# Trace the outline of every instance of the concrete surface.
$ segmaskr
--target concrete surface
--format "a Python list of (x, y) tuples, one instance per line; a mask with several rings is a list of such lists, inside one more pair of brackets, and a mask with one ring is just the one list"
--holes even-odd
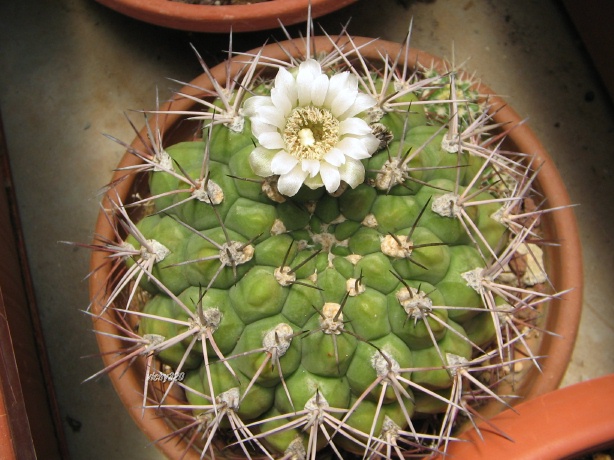
[[(189, 81), (201, 71), (188, 43), (193, 43), (211, 63), (221, 58), (229, 37), (167, 30), (126, 18), (90, 0), (23, 0), (0, 3), (0, 102), (33, 277), (70, 452), (73, 459), (158, 459), (156, 448), (138, 432), (105, 378), (84, 385), (80, 382), (100, 368), (99, 358), (82, 358), (98, 351), (86, 317), (79, 312), (88, 305), (87, 283), (81, 281), (88, 271), (88, 251), (59, 244), (60, 240), (90, 242), (97, 211), (97, 191), (106, 183), (123, 150), (101, 134), (106, 132), (129, 142), (134, 136), (124, 118), (124, 110), (154, 108), (157, 87), (164, 99), (174, 85), (166, 77)], [(431, 1), (364, 0), (319, 21), (331, 33), (352, 17), (349, 29), (352, 34), (402, 41), (410, 18), (414, 18), (413, 46), (458, 62), (469, 59), (466, 66), (506, 99), (524, 117), (548, 149), (567, 183), (573, 202), (581, 204), (576, 210), (581, 232), (586, 277), (584, 310), (577, 343), (563, 386), (614, 372), (614, 242), (611, 225), (614, 208), (613, 153), (614, 147), (614, 116), (612, 105), (572, 25), (558, 1), (522, 1), (437, 0)], [(247, 50), (261, 44), (270, 32), (235, 35), (235, 50)]]

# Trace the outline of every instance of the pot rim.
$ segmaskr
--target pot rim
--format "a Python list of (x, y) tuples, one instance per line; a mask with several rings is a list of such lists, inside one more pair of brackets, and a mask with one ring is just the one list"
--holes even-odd
[(156, 25), (185, 31), (215, 33), (242, 32), (262, 30), (278, 28), (280, 21), (286, 26), (296, 24), (307, 20), (308, 5), (311, 4), (311, 18), (319, 17), (340, 9), (357, 0), (272, 0), (267, 2), (244, 5), (197, 5), (182, 3), (170, 0), (95, 0), (116, 11), (136, 19)]
[(614, 407), (614, 373), (605, 376), (589, 380), (562, 388), (521, 403), (514, 407), (514, 411), (507, 409), (494, 417), (489, 421), (511, 439), (504, 437), (481, 423), (482, 439), (474, 429), (459, 436), (464, 442), (453, 443), (447, 452), (450, 457), (480, 459), (507, 458), (512, 448), (515, 460), (532, 460), (538, 458), (544, 460), (555, 460), (574, 457), (593, 452), (597, 449), (614, 446), (614, 419), (611, 412)]
[[(552, 282), (559, 292), (570, 290), (563, 296), (551, 300), (544, 328), (558, 335), (545, 334), (540, 344), (539, 355), (548, 357), (541, 364), (541, 372), (533, 366), (516, 390), (527, 400), (554, 390), (560, 385), (570, 359), (578, 330), (582, 304), (583, 269), (580, 241), (575, 217), (567, 191), (553, 161), (533, 132), (514, 110), (485, 85), (480, 83), (478, 87), (480, 94), (488, 95), (493, 109), (493, 121), (514, 127), (507, 136), (515, 145), (516, 151), (534, 155), (541, 166), (536, 180), (551, 208), (564, 207), (558, 211), (544, 215), (544, 221), (549, 222), (548, 230), (556, 241), (563, 242), (560, 246), (546, 248), (552, 267), (557, 267), (560, 271), (552, 273)], [(108, 374), (122, 401), (139, 427), (152, 440), (160, 439), (169, 434), (169, 426), (152, 411), (141, 412), (142, 378), (134, 367), (121, 366)], [(92, 252), (90, 266), (90, 298), (95, 299), (102, 291), (109, 273), (108, 260), (104, 252)], [(352, 41), (364, 56), (377, 59), (382, 52), (395, 57), (402, 48), (402, 44), (362, 37), (352, 37)], [(136, 156), (127, 152), (123, 157), (112, 179), (116, 186), (112, 189), (124, 200), (136, 176), (120, 169), (140, 163)], [(274, 59), (288, 60), (283, 48), (304, 50), (304, 43), (300, 38), (253, 49), (250, 54), (262, 50), (262, 55)], [(111, 352), (121, 348), (121, 340), (97, 333), (97, 340), (106, 367), (116, 358)], [(428, 53), (411, 48), (406, 59), (414, 67), (419, 63), (427, 67), (433, 64), (443, 69), (444, 61)], [(179, 91), (192, 96), (204, 95), (201, 89), (213, 89), (206, 74), (202, 74)], [(226, 72), (236, 73), (244, 66), (240, 55), (230, 66), (222, 63), (212, 68), (210, 73), (219, 81), (226, 81)], [(108, 215), (101, 211), (97, 221), (95, 234), (110, 237), (114, 236)], [(186, 110), (195, 103), (187, 98), (175, 98), (164, 105), (160, 110)], [(178, 455), (183, 444), (173, 440), (169, 442), (157, 442), (157, 447), (171, 458)], [(177, 114), (158, 115), (157, 122), (162, 126), (175, 128), (185, 116)], [(330, 37), (311, 37), (312, 46), (319, 50), (331, 50)], [(113, 326), (106, 321), (93, 317), (94, 328), (102, 332), (115, 333)], [(502, 411), (504, 406), (494, 401), (485, 407), (484, 416), (489, 417)], [(136, 151), (145, 148), (140, 139), (148, 138), (145, 127), (131, 145)], [(99, 299), (91, 304), (94, 314), (99, 313), (101, 304)], [(109, 195), (103, 198), (103, 209), (109, 205)]]

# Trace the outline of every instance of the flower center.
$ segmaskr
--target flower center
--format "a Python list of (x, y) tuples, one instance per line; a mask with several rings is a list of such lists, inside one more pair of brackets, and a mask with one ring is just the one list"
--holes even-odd
[(329, 110), (311, 106), (295, 108), (287, 120), (283, 135), (287, 150), (291, 154), (299, 159), (321, 160), (325, 154), (333, 148), (339, 140), (339, 121), (332, 114)]

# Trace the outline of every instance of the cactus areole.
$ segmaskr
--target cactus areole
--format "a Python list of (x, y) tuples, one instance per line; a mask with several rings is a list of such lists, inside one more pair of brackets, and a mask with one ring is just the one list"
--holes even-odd
[[(512, 403), (506, 392), (493, 392), (499, 382), (515, 382), (519, 370), (540, 365), (540, 358), (531, 349), (543, 311), (560, 288), (549, 284), (540, 247), (547, 209), (527, 205), (543, 201), (534, 188), (536, 166), (528, 155), (508, 151), (505, 141), (508, 127), (493, 123), (490, 103), (458, 69), (418, 65), (409, 59), (409, 45), (376, 44), (368, 56), (352, 37), (342, 36), (335, 40), (323, 37), (283, 44), (285, 61), (257, 52), (205, 72), (200, 83), (188, 86), (171, 103), (147, 116), (147, 125), (130, 149), (105, 203), (106, 220), (113, 229), (109, 240), (98, 241), (110, 282), (104, 294), (97, 292), (91, 307), (101, 335), (116, 337), (118, 345), (105, 372), (137, 361), (125, 378), (140, 376), (140, 413), (170, 427), (158, 445), (178, 445), (187, 456), (302, 459), (330, 455), (345, 459), (351, 453), (370, 458), (395, 458), (444, 452), (461, 421), (472, 420), (485, 400)], [(163, 119), (191, 134), (182, 138), (159, 125)]]

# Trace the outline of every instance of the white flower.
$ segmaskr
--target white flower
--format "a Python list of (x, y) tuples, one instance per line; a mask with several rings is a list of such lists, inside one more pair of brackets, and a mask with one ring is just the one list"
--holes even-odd
[(255, 96), (245, 101), (245, 113), (251, 120), (252, 132), (259, 144), (250, 154), (250, 164), (257, 175), (264, 177), (278, 175), (278, 191), (288, 197), (295, 195), (303, 183), (313, 189), (324, 185), (329, 193), (335, 193), (343, 180), (353, 188), (364, 181), (365, 170), (360, 160), (369, 158), (377, 149), (379, 143), (367, 122), (355, 116), (375, 105), (375, 98), (358, 91), (358, 79), (349, 72), (338, 73), (330, 77), (323, 72), (319, 63), (311, 59), (301, 63), (295, 75), (282, 67), (277, 74), (270, 96)]

